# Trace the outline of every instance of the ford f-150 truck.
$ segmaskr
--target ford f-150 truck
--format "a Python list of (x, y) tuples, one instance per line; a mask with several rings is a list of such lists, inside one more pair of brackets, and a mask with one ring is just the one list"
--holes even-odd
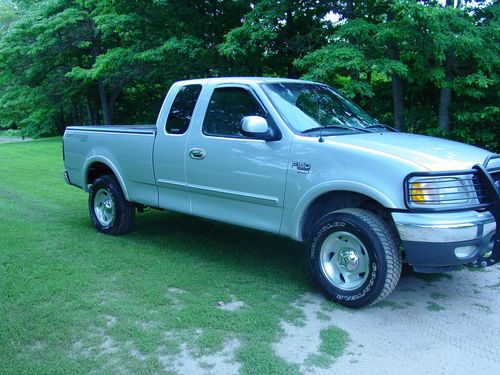
[(272, 78), (216, 78), (184, 81), (173, 84), (166, 96), (155, 126), (71, 126), (66, 129), (63, 142), (66, 182), (89, 192), (89, 209), (92, 222), (98, 231), (113, 235), (125, 234), (133, 228), (136, 211), (148, 207), (175, 211), (278, 234), (306, 244), (311, 275), (328, 298), (350, 307), (361, 307), (380, 301), (393, 291), (399, 279), (403, 262), (409, 263), (416, 272), (441, 272), (453, 270), (464, 264), (480, 267), (493, 264), (499, 259), (500, 235), (497, 229), (500, 218), (500, 156), (479, 148), (447, 140), (399, 132), (378, 122), (329, 86), (307, 81)]

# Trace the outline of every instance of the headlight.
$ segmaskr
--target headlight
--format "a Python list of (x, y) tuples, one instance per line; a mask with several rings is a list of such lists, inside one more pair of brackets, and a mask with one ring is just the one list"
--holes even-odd
[(409, 194), (408, 199), (409, 203), (413, 205), (424, 206), (435, 206), (442, 207), (442, 205), (458, 205), (468, 203), (475, 197), (473, 176), (464, 176), (464, 178), (460, 178), (453, 176), (447, 177), (413, 177), (408, 180), (408, 190)]

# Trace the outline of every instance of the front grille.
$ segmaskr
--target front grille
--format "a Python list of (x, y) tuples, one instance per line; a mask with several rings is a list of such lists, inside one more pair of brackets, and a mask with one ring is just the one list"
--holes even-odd
[(487, 157), (484, 163), (484, 167), (488, 169), (489, 171), (494, 172), (500, 172), (500, 155), (495, 155)]
[(500, 191), (500, 170), (499, 172), (493, 173), (491, 174), (493, 179), (495, 183), (495, 186), (498, 191)]

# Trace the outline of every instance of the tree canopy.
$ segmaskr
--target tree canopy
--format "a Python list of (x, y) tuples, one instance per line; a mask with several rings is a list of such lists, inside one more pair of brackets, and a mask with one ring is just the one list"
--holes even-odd
[(38, 137), (59, 134), (70, 124), (154, 123), (163, 97), (172, 82), (180, 79), (217, 76), (263, 75), (311, 79), (329, 84), (339, 89), (384, 122), (406, 131), (446, 136), (500, 152), (500, 117), (498, 76), (500, 69), (500, 4), (494, 1), (436, 0), (301, 0), (154, 0), (0, 0), (0, 128), (19, 127), (24, 134)]

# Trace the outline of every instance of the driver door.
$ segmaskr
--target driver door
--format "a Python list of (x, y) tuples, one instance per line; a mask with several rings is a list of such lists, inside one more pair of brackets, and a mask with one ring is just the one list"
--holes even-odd
[(292, 141), (288, 138), (281, 138), (271, 141), (253, 139), (242, 134), (240, 125), (243, 117), (252, 115), (265, 117), (270, 127), (279, 135), (279, 130), (256, 95), (248, 86), (224, 85), (214, 89), (206, 106), (205, 115), (199, 129), (190, 133), (186, 153), (186, 167), (188, 188), (191, 195), (192, 211), (194, 215), (267, 231), (279, 233), (281, 223), (289, 150)]

